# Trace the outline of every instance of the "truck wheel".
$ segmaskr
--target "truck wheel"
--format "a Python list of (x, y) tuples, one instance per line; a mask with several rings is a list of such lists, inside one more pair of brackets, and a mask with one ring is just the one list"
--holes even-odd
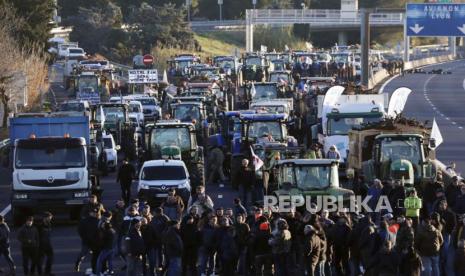
[(12, 210), (13, 222), (14, 226), (21, 226), (24, 222), (25, 217), (24, 213), (22, 209), (16, 207), (12, 207), (11, 212)]
[(192, 191), (195, 191), (196, 187), (201, 186), (199, 185), (205, 186), (205, 175), (204, 164), (202, 163), (195, 163), (197, 164), (192, 164), (190, 169), (189, 171), (191, 179), (192, 189)]

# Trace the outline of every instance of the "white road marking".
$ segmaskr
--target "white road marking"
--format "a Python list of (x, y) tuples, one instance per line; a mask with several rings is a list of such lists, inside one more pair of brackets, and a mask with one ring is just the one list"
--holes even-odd
[(224, 187), (224, 184), (219, 184), (219, 187), (222, 188)]
[(460, 129), (463, 129), (463, 127), (461, 126), (457, 127)]
[(446, 117), (445, 118), (446, 120), (450, 120), (450, 118)]
[(10, 212), (11, 210), (11, 204), (9, 204), (5, 209), (0, 212), (0, 215), (4, 216)]
[(223, 196), (222, 194), (218, 194), (218, 198), (220, 199), (224, 197)]
[(452, 121), (452, 124), (455, 125), (456, 125), (456, 122)]
[(379, 91), (379, 94), (383, 94), (385, 88), (391, 81), (400, 76), (401, 75), (396, 75), (392, 77), (385, 82), (381, 87)]

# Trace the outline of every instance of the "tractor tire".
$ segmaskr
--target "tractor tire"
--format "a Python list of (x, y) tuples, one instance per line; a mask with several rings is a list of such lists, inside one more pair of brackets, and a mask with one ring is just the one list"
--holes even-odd
[(199, 163), (195, 163), (190, 165), (189, 172), (191, 180), (191, 191), (195, 191), (198, 186), (205, 186), (205, 173), (204, 164), (200, 162)]

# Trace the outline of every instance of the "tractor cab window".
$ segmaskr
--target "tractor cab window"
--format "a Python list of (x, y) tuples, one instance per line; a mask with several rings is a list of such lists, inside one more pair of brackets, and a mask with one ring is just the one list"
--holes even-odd
[(98, 91), (98, 80), (96, 76), (80, 76), (78, 79), (78, 91), (84, 92), (91, 93)]
[(421, 154), (420, 141), (414, 137), (410, 137), (409, 139), (394, 139), (390, 137), (386, 137), (381, 142), (380, 161), (383, 162), (390, 161), (390, 162), (401, 159), (408, 160), (412, 162), (412, 164), (419, 164), (422, 159)]
[(249, 126), (249, 137), (252, 138), (259, 138), (266, 137), (271, 134), (274, 140), (277, 141), (282, 141), (283, 139), (283, 135), (281, 125), (279, 122), (275, 121), (267, 121), (263, 122), (251, 122)]
[[(103, 110), (103, 112), (105, 117), (105, 121), (116, 121), (121, 120), (119, 121), (124, 121), (125, 117), (125, 111), (123, 107), (121, 106), (111, 106), (105, 107), (104, 105)], [(97, 121), (101, 121), (101, 115), (99, 111), (97, 109), (96, 115), (96, 119)]]
[(192, 122), (193, 119), (197, 120), (197, 122), (200, 122), (200, 110), (198, 106), (182, 105), (177, 105), (174, 111), (174, 118), (177, 119), (181, 120), (183, 122)]
[(177, 146), (181, 148), (181, 151), (188, 150), (191, 148), (191, 140), (189, 130), (188, 128), (177, 128), (171, 127), (173, 128), (157, 128), (152, 131), (151, 143), (152, 148), (158, 148), (160, 149), (166, 146)]
[(262, 61), (260, 57), (248, 57), (245, 62), (247, 66), (256, 65), (256, 66), (260, 66), (262, 65)]
[(299, 166), (295, 167), (296, 183), (297, 187), (303, 190), (323, 189), (329, 187), (330, 183), (331, 173), (331, 166)]

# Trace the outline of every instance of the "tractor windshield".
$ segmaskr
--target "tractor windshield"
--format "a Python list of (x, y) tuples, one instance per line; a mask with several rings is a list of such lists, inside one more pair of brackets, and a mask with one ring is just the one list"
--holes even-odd
[(282, 125), (280, 122), (276, 121), (254, 121), (256, 122), (251, 122), (249, 126), (249, 135), (247, 135), (251, 138), (259, 138), (266, 137), (270, 134), (271, 134), (274, 140), (277, 141), (283, 141), (283, 136)]
[(175, 107), (174, 112), (174, 118), (180, 120), (182, 121), (180, 122), (191, 122), (195, 119), (198, 123), (200, 119), (200, 111), (198, 106), (192, 105), (179, 105)]
[(331, 164), (326, 165), (290, 165), (282, 167), (280, 176), (281, 178), (280, 182), (282, 183), (287, 182), (292, 183), (298, 188), (302, 190), (318, 190), (328, 188), (329, 186), (333, 186), (337, 185), (338, 181), (337, 169), (333, 169)]
[(235, 68), (234, 61), (235, 60), (222, 59), (224, 60), (221, 60), (217, 61), (217, 65), (215, 66), (217, 66), (224, 69), (229, 68)]
[(98, 91), (98, 80), (96, 76), (80, 76), (78, 80), (78, 91), (80, 92), (93, 93)]
[(347, 63), (348, 61), (348, 57), (350, 57), (346, 54), (335, 54), (337, 55), (333, 55), (334, 61), (337, 63)]
[(245, 62), (247, 66), (254, 65), (261, 66), (261, 58), (259, 57), (248, 57)]
[(254, 93), (253, 88), (251, 92), (252, 97), (254, 100), (263, 99), (276, 99), (277, 97), (277, 90), (276, 85), (255, 85), (254, 88), (255, 88), (255, 92)]
[(185, 128), (177, 127), (171, 127), (169, 128), (156, 128), (152, 131), (151, 136), (151, 148), (160, 150), (166, 146), (176, 146), (180, 147), (181, 151), (186, 151), (190, 149), (191, 145), (189, 129), (184, 127)]
[(419, 139), (416, 137), (401, 137), (403, 138), (386, 137), (381, 141), (380, 160), (381, 162), (392, 161), (403, 159), (408, 160), (412, 162), (412, 164), (418, 164), (422, 161), (421, 154), (421, 148)]
[(278, 83), (285, 82), (289, 82), (289, 75), (285, 73), (272, 73), (270, 76), (270, 82), (274, 82)]

